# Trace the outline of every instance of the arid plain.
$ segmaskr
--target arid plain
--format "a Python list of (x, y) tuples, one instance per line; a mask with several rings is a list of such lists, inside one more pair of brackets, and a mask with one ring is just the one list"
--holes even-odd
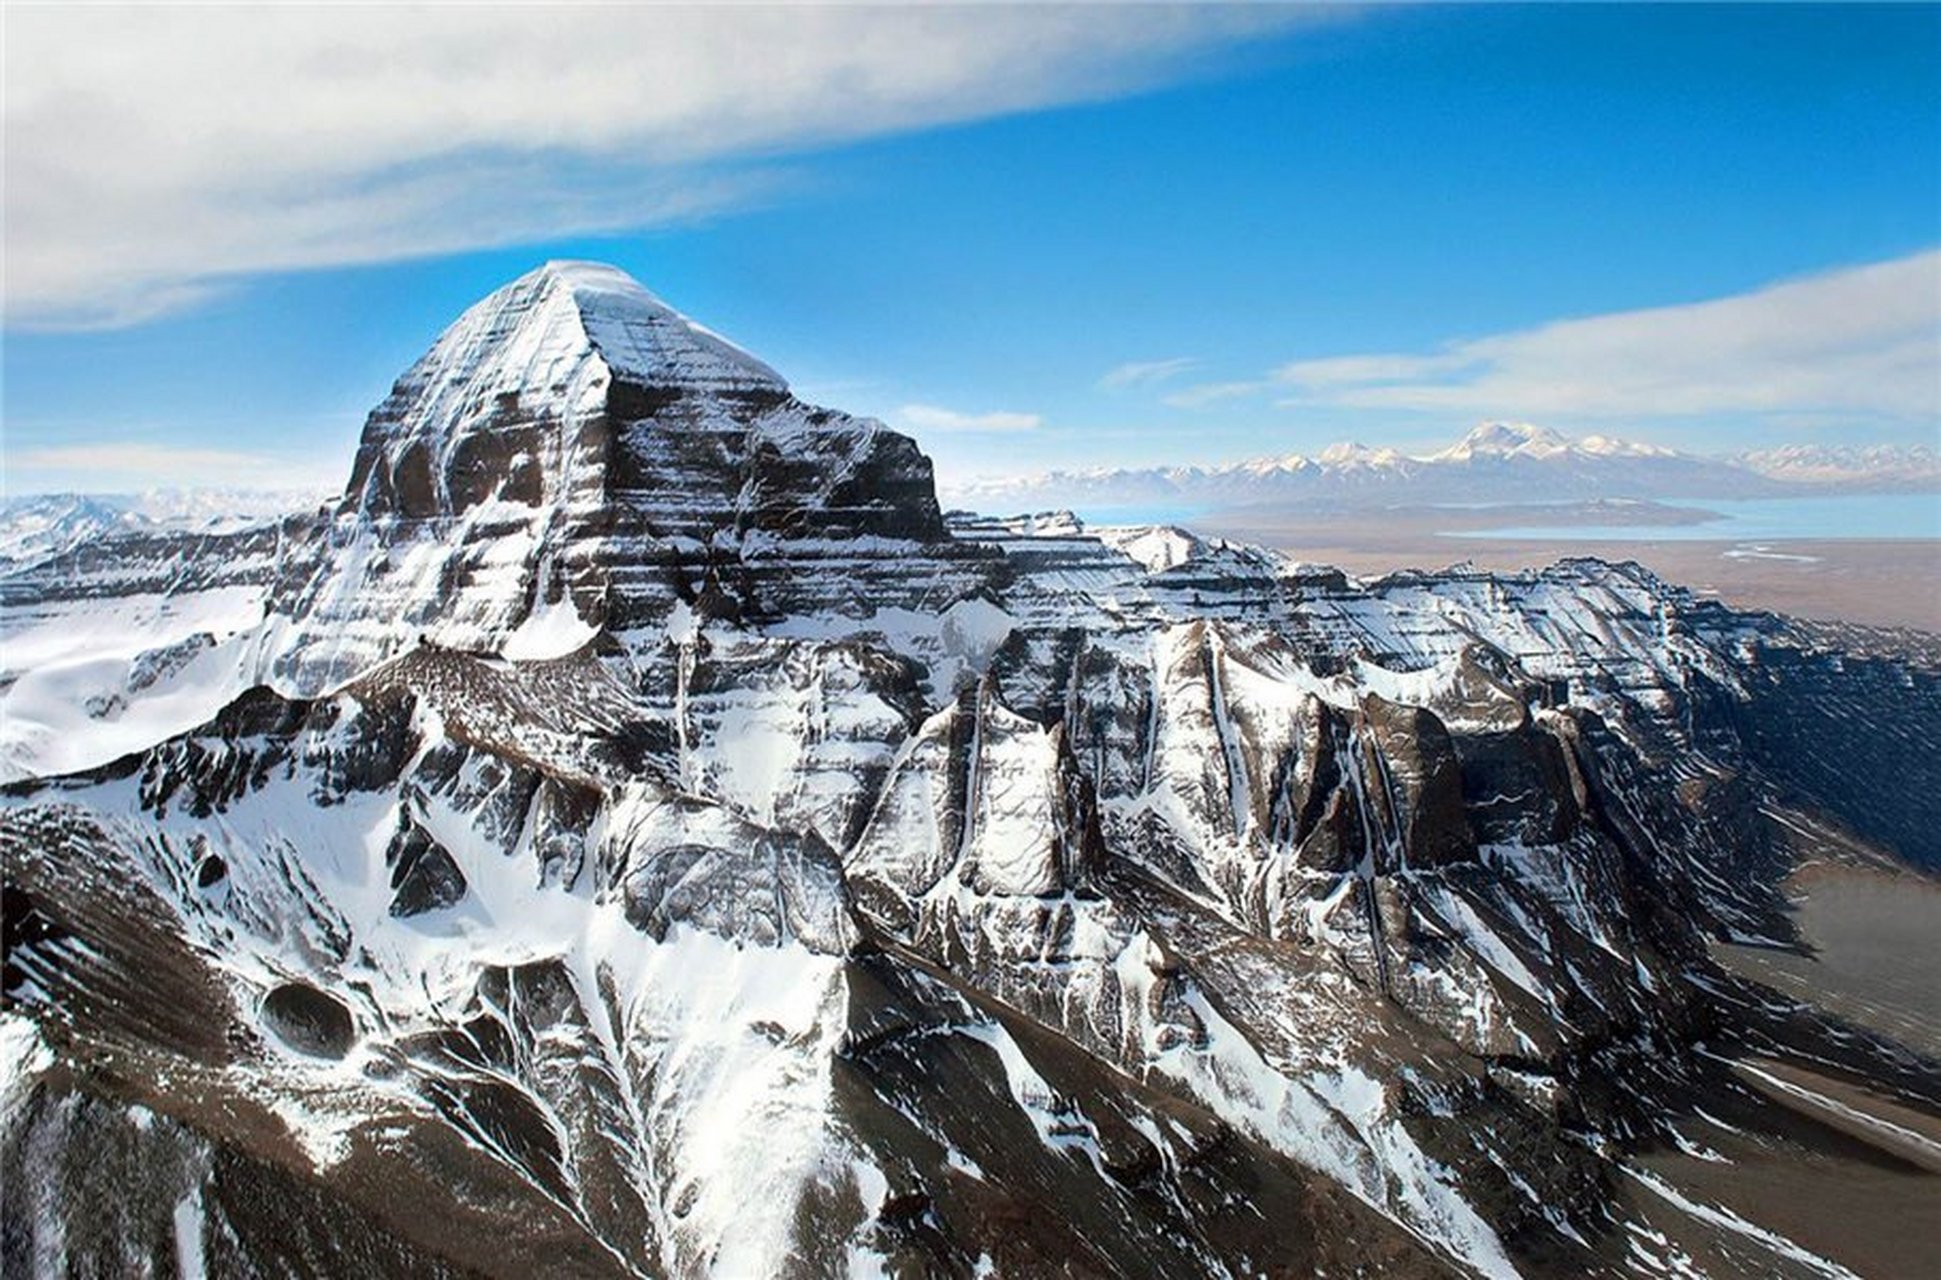
[(1438, 569), (1466, 560), (1481, 568), (1503, 571), (1540, 567), (1570, 556), (1592, 556), (1611, 561), (1636, 560), (1666, 579), (1739, 607), (1770, 610), (1805, 618), (1941, 632), (1941, 541), (1930, 539), (1792, 539), (1765, 541), (1652, 537), (1652, 526), (1641, 522), (1635, 538), (1625, 540), (1454, 536), (1466, 528), (1484, 529), (1503, 524), (1501, 513), (1404, 508), (1311, 514), (1256, 509), (1208, 513), (1190, 522), (1199, 531), (1269, 546), (1310, 561), (1334, 565), (1360, 576), (1407, 568)]

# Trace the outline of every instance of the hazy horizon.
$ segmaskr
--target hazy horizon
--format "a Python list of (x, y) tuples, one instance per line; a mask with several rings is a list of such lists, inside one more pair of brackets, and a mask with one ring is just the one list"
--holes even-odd
[(1941, 417), (1941, 90), (1933, 71), (1941, 14), (1931, 7), (1401, 7), (1360, 10), (1248, 7), (949, 10), (601, 11), (609, 38), (586, 42), (575, 9), (393, 11), (20, 9), (10, 15), (7, 54), (6, 472), (9, 491), (338, 483), (367, 409), (463, 307), (548, 257), (612, 260), (678, 308), (764, 356), (810, 400), (881, 418), (918, 438), (949, 477), (1113, 464), (1207, 464), (1318, 450), (1340, 439), (1426, 452), (1495, 417), (1723, 455), (1790, 444), (1933, 444)]

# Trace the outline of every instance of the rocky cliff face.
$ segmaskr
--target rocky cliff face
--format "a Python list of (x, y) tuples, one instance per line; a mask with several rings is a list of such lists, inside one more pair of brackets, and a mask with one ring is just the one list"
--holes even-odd
[(1935, 863), (1933, 798), (1917, 780), (1941, 733), (1941, 661), (1917, 638), (1823, 633), (1702, 603), (1635, 567), (1571, 561), (1537, 575), (1401, 575), (1366, 584), (1171, 530), (1095, 535), (1069, 519), (942, 518), (916, 446), (879, 425), (801, 404), (773, 372), (604, 267), (553, 263), (468, 311), (372, 415), (339, 507), (228, 541), (111, 543), (65, 573), (30, 564), (5, 578), (10, 625), (29, 641), (82, 617), (142, 617), (136, 636), (81, 662), (27, 646), (8, 705), (98, 732), (93, 749), (19, 736), (5, 804), (7, 1169), (51, 1171), (3, 1210), (8, 1272), (118, 1273), (187, 1263), (239, 1274), (354, 1257), (360, 1274), (1071, 1274), (1825, 1272), (1813, 1254), (1643, 1193), (1632, 1156), (1727, 1105), (1734, 1051), (1791, 1045), (1916, 1100), (1941, 1101), (1935, 1064), (1730, 977), (1709, 959), (1708, 938), (1791, 940), (1779, 881), (1802, 857)]
[(625, 275), (599, 264), (554, 262), (514, 282), (469, 310), (403, 378), (367, 422), (343, 505), (326, 530), (310, 578), (278, 599), (289, 629), (273, 668), (280, 680), (309, 691), (345, 678), (425, 637), (442, 644), (527, 654), (579, 643), (596, 628), (662, 627), (677, 604), (732, 619), (906, 604), (930, 591), (933, 577), (958, 590), (977, 575), (945, 533), (927, 461), (910, 440), (874, 423), (801, 403), (772, 369), (674, 312)]

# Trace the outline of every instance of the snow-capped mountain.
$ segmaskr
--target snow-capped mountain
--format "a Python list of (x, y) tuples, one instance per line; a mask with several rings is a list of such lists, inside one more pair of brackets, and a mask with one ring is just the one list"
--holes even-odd
[(1776, 480), (1844, 489), (1932, 491), (1941, 486), (1941, 456), (1929, 445), (1795, 445), (1740, 454), (1737, 459), (1742, 465)]
[(138, 494), (34, 494), (0, 498), (0, 563), (14, 566), (63, 553), (111, 537), (179, 532), (229, 533), (318, 506), (326, 495), (299, 490), (160, 489)]
[[(972, 508), (1005, 510), (1158, 505), (1219, 508), (1300, 504), (1303, 508), (1523, 502), (1535, 497), (1557, 501), (1611, 498), (1740, 498), (1801, 492), (1801, 486), (1835, 477), (1825, 467), (1788, 463), (1813, 451), (1780, 451), (1731, 459), (1707, 457), (1600, 435), (1572, 438), (1545, 426), (1485, 421), (1452, 446), (1418, 456), (1348, 441), (1332, 445), (1312, 457), (1293, 454), (1221, 466), (1053, 471), (1031, 477), (953, 482), (944, 492), (948, 502)], [(1846, 458), (1838, 477), (1858, 487), (1934, 482), (1932, 458), (1922, 474), (1917, 453), (1904, 458), (1878, 450)]]
[(16, 563), (32, 560), (119, 533), (147, 529), (151, 524), (144, 517), (105, 497), (75, 494), (25, 496), (0, 500), (0, 563)]
[[(26, 1274), (692, 1275), (1837, 1274), (1836, 1262), (1670, 1186), (1640, 1154), (1759, 1123), (1737, 1056), (1797, 1054), (1918, 1105), (1941, 1105), (1936, 1063), (1721, 969), (1707, 940), (1793, 941), (1781, 880), (1800, 861), (1941, 865), (1941, 796), (1921, 776), (1941, 737), (1941, 654), (1918, 637), (1813, 629), (1700, 601), (1635, 566), (1572, 560), (1537, 574), (1402, 574), (1370, 582), (1178, 529), (1091, 530), (1072, 518), (944, 517), (916, 443), (878, 423), (802, 403), (773, 371), (608, 267), (550, 263), (468, 310), (371, 414), (338, 504), (227, 534), (116, 536), (4, 570), (5, 963), (2, 1257)], [(1477, 438), (1461, 467), (1555, 446)]]

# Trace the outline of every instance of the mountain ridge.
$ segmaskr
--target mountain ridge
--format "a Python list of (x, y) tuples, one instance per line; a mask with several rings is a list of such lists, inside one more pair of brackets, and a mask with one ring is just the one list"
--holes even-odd
[(1923, 492), (1941, 486), (1941, 467), (1926, 446), (1799, 446), (1713, 457), (1596, 434), (1573, 438), (1550, 427), (1487, 419), (1450, 446), (1416, 453), (1344, 440), (1313, 454), (1272, 455), (1230, 464), (1055, 470), (1023, 477), (956, 480), (945, 486), (946, 499), (958, 505), (1012, 510), (1153, 505), (1162, 502), (1225, 508), (1318, 502), (1348, 507), (1414, 504), (1526, 502), (1534, 495), (1551, 500), (1684, 498), (1703, 499), (1804, 496), (1828, 492)]
[[(339, 505), (230, 535), (124, 537), (2, 572), (12, 781), (0, 789), (7, 926), (0, 1159), (11, 1178), (34, 1161), (50, 1194), (0, 1203), (7, 1270), (48, 1256), (101, 1272), (194, 1246), (241, 1272), (355, 1256), (370, 1274), (1185, 1274), (1830, 1274), (1842, 1264), (1704, 1203), (1688, 1212), (1643, 1155), (1748, 1126), (1815, 1158), (1830, 1149), (1771, 1124), (1730, 1063), (1753, 1052), (1836, 1066), (1917, 1107), (1941, 1108), (1935, 1062), (1722, 969), (1712, 942), (1796, 946), (1783, 880), (1807, 860), (1879, 869), (1941, 864), (1939, 800), (1913, 778), (1941, 738), (1941, 665), (1888, 635), (1818, 630), (1704, 601), (1637, 566), (1578, 559), (1526, 574), (1404, 573), (1364, 582), (1249, 546), (1162, 529), (1093, 535), (1077, 520), (943, 515), (927, 460), (905, 436), (796, 398), (671, 322), (645, 290), (575, 292), (572, 269), (542, 268), (469, 310), (372, 414)], [(609, 364), (578, 315), (586, 305), (649, 318), (678, 356)]]

